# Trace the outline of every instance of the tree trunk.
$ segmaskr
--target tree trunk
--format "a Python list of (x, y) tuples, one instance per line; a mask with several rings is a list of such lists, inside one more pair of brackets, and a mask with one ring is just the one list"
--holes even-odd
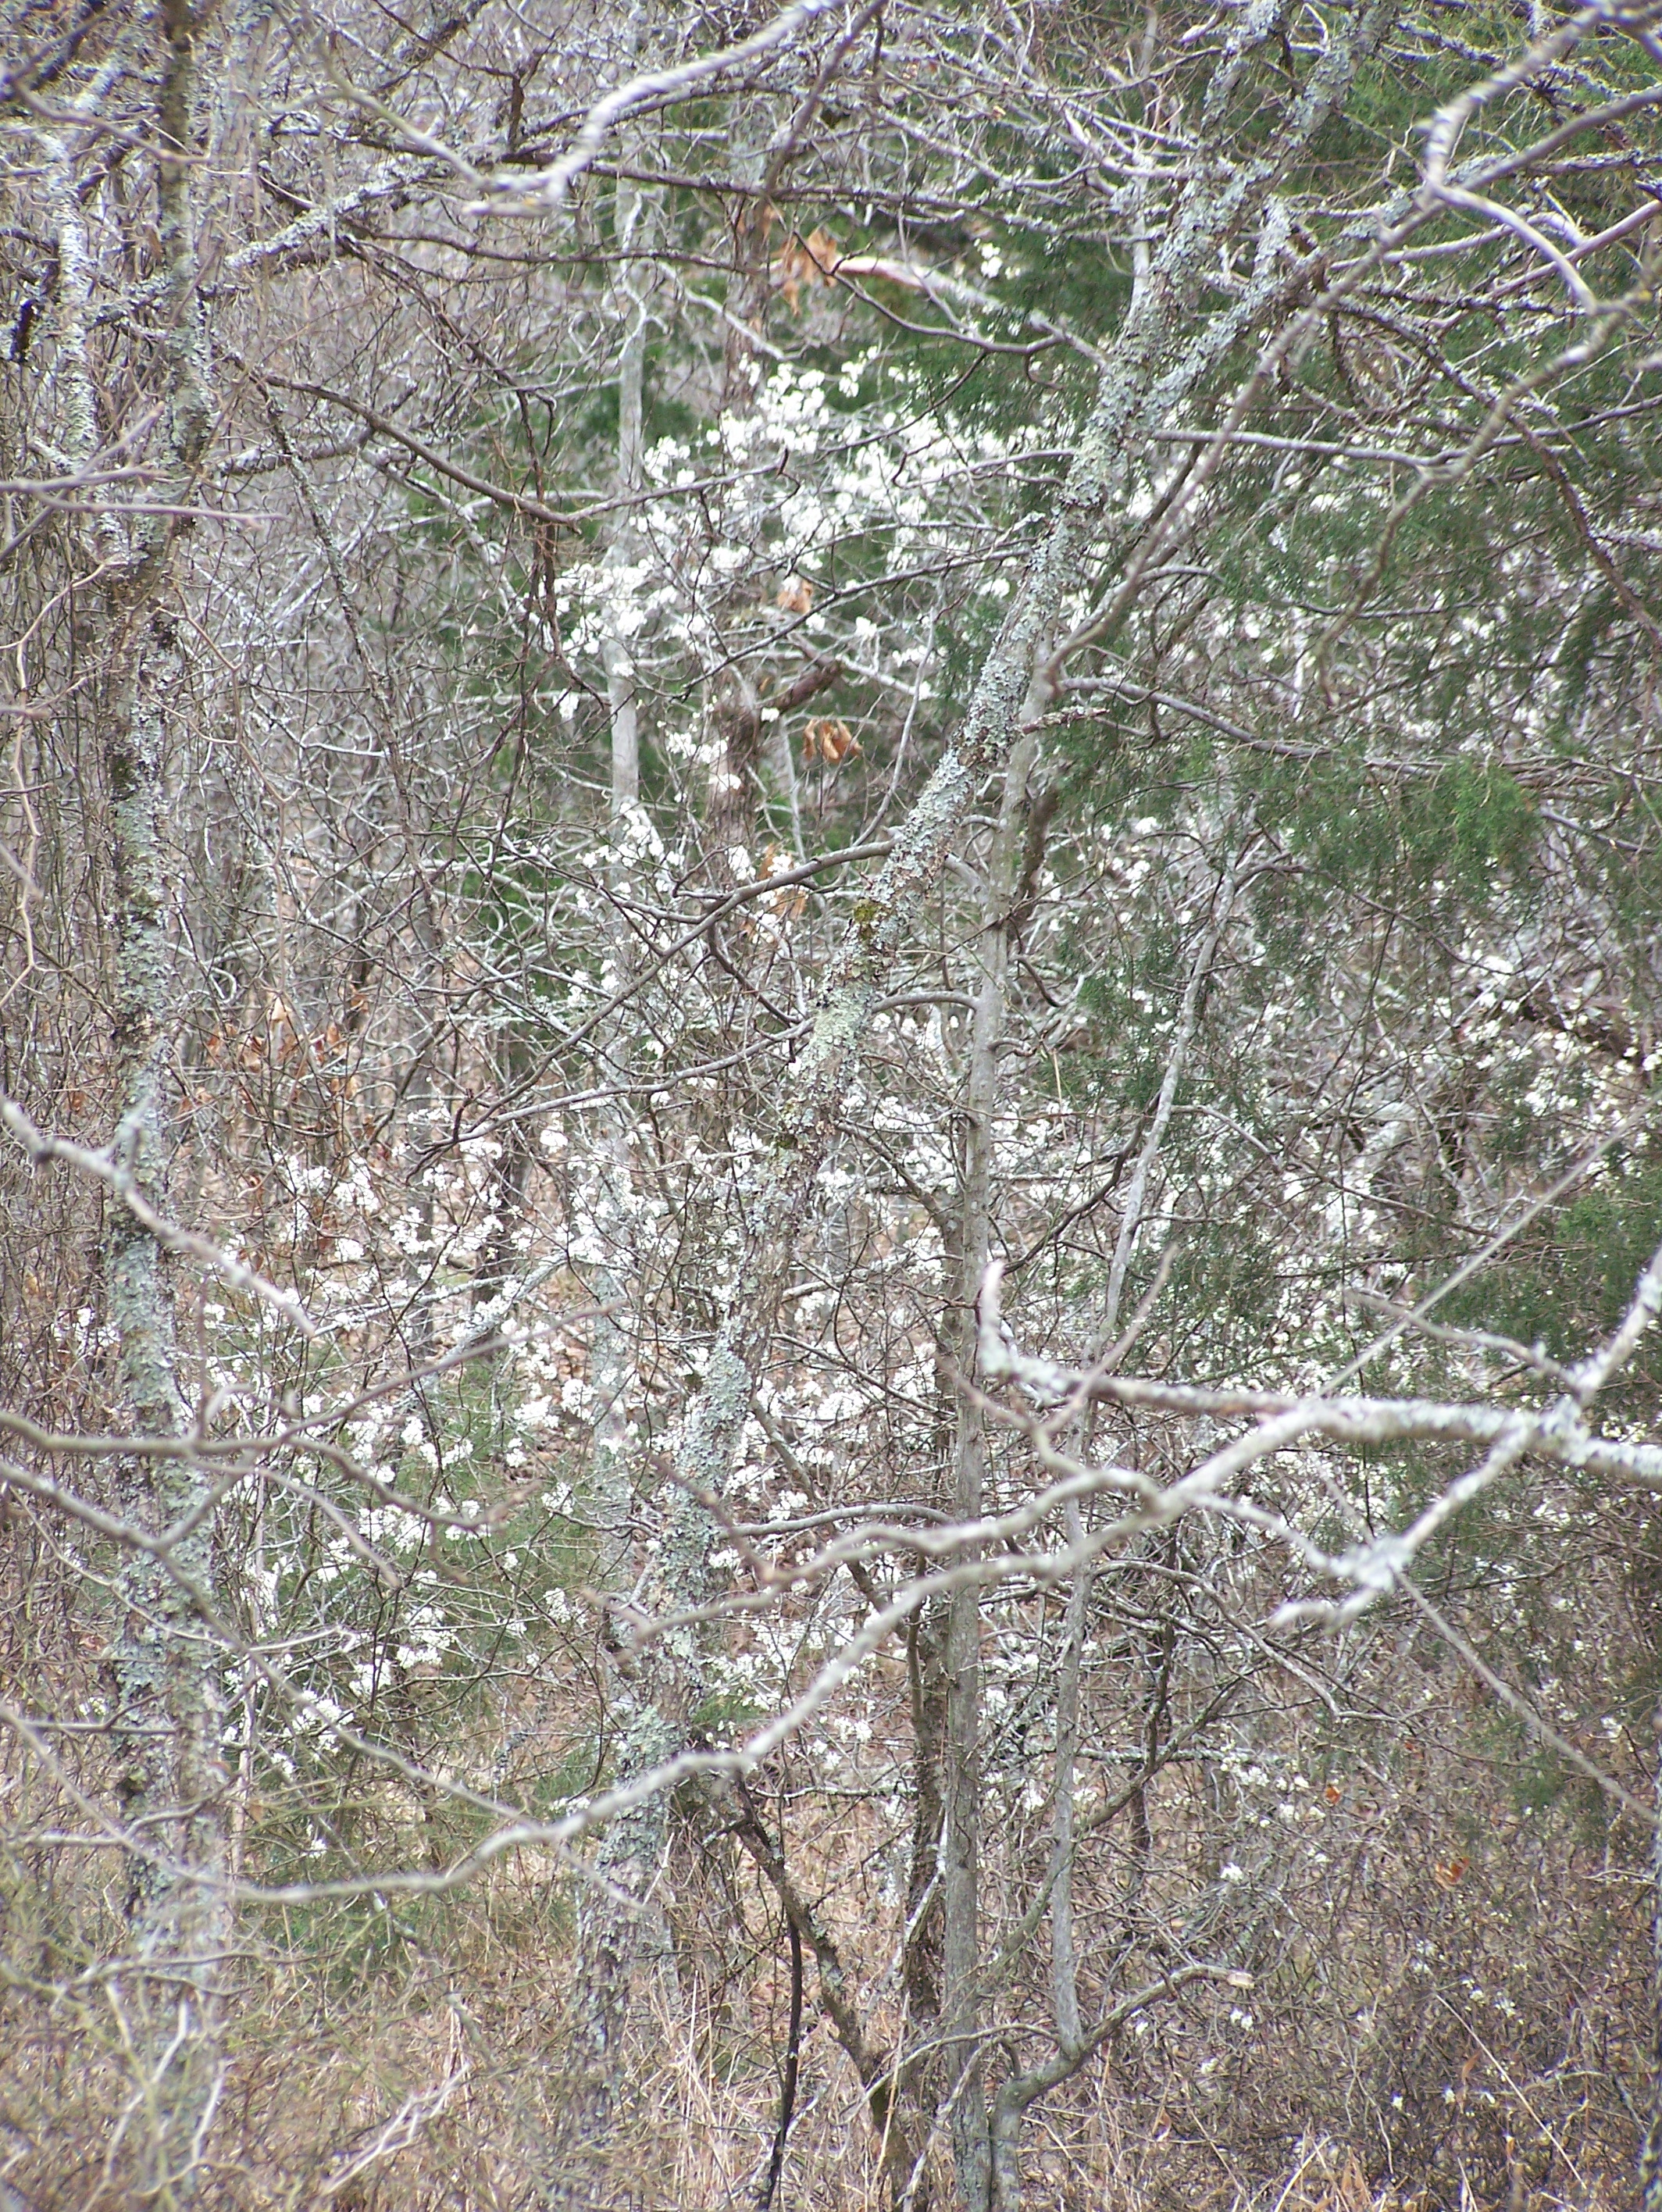
[[(1662, 2212), (1662, 1822), (1660, 1819), (1653, 1836), (1651, 1853), (1652, 1867), (1653, 1948), (1652, 1999), (1654, 2027), (1654, 2053), (1649, 2119), (1641, 2147), (1640, 2164), (1642, 2212)], [(1662, 1765), (1659, 1764), (1658, 1811), (1662, 1814)], [(1662, 1743), (1662, 1708), (1658, 1708), (1658, 1741)]]
[[(212, 1520), (207, 1518), (166, 1554), (130, 1554), (119, 1576), (124, 1619), (112, 1653), (122, 1817), (132, 1851), (127, 1905), (130, 1966), (113, 1989), (131, 2051), (139, 2120), (130, 2130), (136, 2187), (146, 2203), (180, 2206), (191, 2199), (223, 2075), (220, 2045), (222, 1972), (232, 1928), (225, 1878), (227, 1816), (221, 1655), (209, 1626), (215, 1604)], [(106, 593), (103, 757), (113, 811), (116, 959), (112, 1046), (118, 1091), (114, 1151), (140, 1188), (153, 1194), (165, 1181), (172, 1139), (166, 1085), (178, 1008), (163, 832), (171, 720), (187, 689), (188, 665), (169, 599), (178, 518), (155, 514), (137, 521), (129, 557)], [(169, 352), (166, 504), (188, 505), (211, 423), (207, 337), (196, 286), (197, 257), (191, 201), (200, 18), (179, 0), (167, 0), (160, 17), (165, 47), (158, 118), (157, 187)], [(167, 1263), (157, 1238), (124, 1210), (114, 1216), (107, 1241), (106, 1281), (125, 1415), (136, 1436), (182, 1438), (189, 1419), (179, 1382)], [(118, 1476), (127, 1516), (157, 1536), (198, 1507), (209, 1478), (185, 1454), (133, 1456)], [(96, 434), (89, 387), (65, 410), (80, 435)]]
[[(140, 2186), (161, 2203), (185, 2203), (218, 2093), (221, 1975), (231, 1929), (224, 1880), (227, 1797), (219, 1653), (205, 1623), (214, 1601), (212, 1522), (204, 1521), (161, 1561), (150, 1553), (130, 1554), (119, 1577), (124, 1620), (113, 1653), (122, 1819), (133, 1848), (127, 1903), (131, 1978), (120, 1985), (144, 2116), (136, 2140)], [(172, 1012), (173, 969), (161, 841), (167, 701), (183, 672), (169, 617), (154, 603), (142, 611), (110, 713), (105, 753), (115, 805), (118, 950), (115, 1042), (122, 1088), (116, 1146), (140, 1186), (153, 1193), (166, 1174), (169, 1117), (163, 1093)], [(121, 1389), (135, 1435), (179, 1438), (189, 1425), (178, 1377), (170, 1286), (158, 1240), (124, 1210), (114, 1218), (107, 1243), (110, 1317), (118, 1334)], [(126, 1516), (156, 1536), (197, 1508), (209, 1477), (184, 1456), (136, 1456), (123, 1463), (119, 1480)]]
[[(667, 1849), (667, 1809), (656, 1797), (619, 1820), (602, 1841), (593, 1878), (579, 1891), (573, 2101), (567, 2120), (557, 2203), (574, 2189), (592, 2192), (604, 2179), (603, 2148), (622, 2093), (625, 2039), (642, 1977), (674, 1971), (666, 1918), (651, 1895)], [(599, 1311), (592, 1328), (590, 1381), (595, 1407), (590, 1504), (600, 1536), (596, 1583), (604, 1602), (623, 1600), (634, 1582), (634, 1481), (628, 1398), (636, 1379), (635, 1340), (628, 1316), (634, 1310), (633, 1133), (627, 1100), (621, 1096), (601, 1103), (598, 1160), (588, 1221), (601, 1254), (591, 1276)], [(628, 639), (614, 635), (603, 643), (610, 730), (610, 885), (620, 901), (632, 873), (631, 843), (640, 821), (640, 736), (636, 675)], [(626, 275), (620, 279), (622, 330), (618, 355), (618, 436), (614, 486), (622, 498), (641, 487), (647, 307)], [(616, 1666), (617, 1637), (609, 1623), (604, 1636), (613, 1660), (614, 1710), (624, 1726), (623, 1760), (652, 1762), (675, 1747), (632, 1670)], [(628, 1081), (629, 1015), (622, 1012), (598, 1043), (598, 1069), (609, 1085)], [(609, 988), (626, 989), (633, 964), (632, 937), (620, 903), (611, 908)], [(643, 204), (634, 185), (621, 179), (615, 198), (619, 246), (634, 245)], [(607, 552), (613, 566), (628, 562), (634, 531), (626, 507)]]

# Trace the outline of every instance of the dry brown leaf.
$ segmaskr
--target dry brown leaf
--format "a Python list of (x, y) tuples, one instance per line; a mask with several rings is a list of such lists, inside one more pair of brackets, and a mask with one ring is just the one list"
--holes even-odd
[(861, 748), (846, 722), (840, 718), (826, 717), (810, 720), (804, 728), (804, 760), (811, 766), (816, 760), (833, 767), (840, 766), (845, 760), (860, 756)]
[[(758, 902), (763, 909), (781, 921), (793, 920), (805, 911), (808, 893), (802, 884), (786, 884), (774, 894)], [(794, 857), (776, 843), (769, 843), (763, 855), (761, 874), (763, 878), (789, 872), (795, 865)]]
[(793, 314), (798, 311), (801, 290), (831, 283), (840, 262), (840, 248), (834, 234), (822, 226), (812, 231), (805, 240), (793, 232), (773, 262), (773, 275)]
[(1337, 2212), (1371, 2212), (1373, 2200), (1357, 2154), (1353, 2148), (1348, 2152), (1345, 2163), (1338, 2182), (1335, 2200)]

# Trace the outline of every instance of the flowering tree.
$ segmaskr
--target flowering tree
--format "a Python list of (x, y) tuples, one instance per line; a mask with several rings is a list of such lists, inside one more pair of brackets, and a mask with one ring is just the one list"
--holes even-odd
[(1655, 1588), (1653, 1018), (1653, 18), (1643, 7), (1508, 20), (1255, 2), (1241, 10), (943, 17), (889, 5), (725, 17), (462, 9), (422, 29), (364, 14), (106, 13), (35, 40), (4, 80), (9, 165), (5, 1061), (6, 1997), (15, 2016), (0, 2177), (37, 2203), (789, 2203), (1247, 2202), (1590, 2190), (1631, 2160), (1647, 2063)]

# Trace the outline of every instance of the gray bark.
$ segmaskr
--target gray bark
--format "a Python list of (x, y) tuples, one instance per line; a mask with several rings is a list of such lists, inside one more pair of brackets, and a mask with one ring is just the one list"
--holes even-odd
[[(1662, 1822), (1660, 1819), (1653, 1835), (1651, 1851), (1653, 1943), (1652, 1995), (1654, 2035), (1650, 2111), (1639, 2159), (1642, 2212), (1662, 2212)], [(1662, 1766), (1659, 1765), (1658, 1812), (1662, 1814)], [(1662, 1710), (1657, 1714), (1659, 1743), (1662, 1743)]]
[[(982, 1706), (980, 1592), (972, 1583), (955, 1591), (949, 1602), (947, 1636), (948, 1720), (942, 1881), (944, 1909), (943, 2034), (956, 2087), (950, 2109), (956, 2187), (967, 2212), (986, 2212), (990, 2185), (985, 2071), (980, 2048), (980, 1854)], [(981, 973), (974, 1018), (965, 1109), (966, 1128), (959, 1248), (957, 1365), (967, 1378), (975, 1371), (974, 1302), (990, 1255), (992, 1224), (995, 1123), (999, 1096), (999, 1060), (1006, 1024), (1006, 983), (1022, 870), (1030, 777), (1037, 750), (1036, 734), (1028, 727), (1011, 749), (992, 852), (989, 854), (980, 953)], [(961, 1522), (980, 1518), (987, 1466), (985, 1420), (977, 1401), (958, 1394), (953, 1512)]]
[[(1082, 2033), (1072, 1903), (1072, 1878), (1076, 1835), (1075, 1771), (1079, 1744), (1079, 1692), (1091, 1577), (1083, 1568), (1071, 1578), (1064, 1632), (1064, 1649), (1058, 1686), (1051, 1903), (1051, 1980), (1052, 2028), (1059, 2050), (1069, 2052), (1078, 2045)], [(1065, 1538), (1071, 1549), (1083, 1545), (1083, 1520), (1077, 1502), (1071, 1501), (1065, 1513)]]
[[(573, 2096), (555, 2202), (572, 2201), (572, 2191), (594, 2191), (601, 2177), (598, 2154), (622, 2094), (625, 2038), (638, 1986), (654, 1973), (674, 1973), (667, 1921), (652, 1893), (668, 1846), (666, 1807), (654, 1798), (623, 1817), (607, 1832), (578, 1902), (578, 1972)], [(632, 1125), (622, 1096), (602, 1105), (597, 1185), (591, 1224), (605, 1256), (592, 1277), (599, 1304), (591, 1341), (591, 1385), (595, 1403), (590, 1505), (600, 1534), (596, 1583), (608, 1604), (626, 1601), (633, 1578), (634, 1486), (627, 1400), (635, 1378), (635, 1346), (628, 1316), (634, 1308)], [(639, 817), (640, 734), (636, 673), (628, 639), (612, 636), (601, 647), (610, 708), (610, 795), (608, 866), (614, 893), (623, 895), (631, 872), (628, 845)], [(622, 497), (638, 492), (642, 482), (644, 390), (648, 311), (638, 276), (627, 260), (619, 283), (618, 439), (614, 482)], [(627, 1757), (654, 1759), (675, 1747), (649, 1706), (643, 1712), (634, 1668), (614, 1668), (615, 1710), (626, 1725)], [(622, 1085), (629, 1071), (628, 1013), (599, 1040), (598, 1061), (607, 1080)], [(615, 905), (610, 930), (611, 988), (627, 990), (633, 961), (629, 927)], [(644, 210), (640, 194), (622, 179), (616, 191), (616, 233), (621, 247), (634, 245)], [(607, 551), (612, 564), (628, 562), (633, 536), (626, 507)]]
[[(140, 2116), (129, 2136), (143, 2201), (179, 2206), (191, 2201), (222, 2078), (220, 2044), (223, 1965), (230, 1941), (221, 1652), (209, 1628), (215, 1597), (212, 1522), (207, 1519), (167, 1556), (130, 1554), (119, 1576), (124, 1619), (112, 1652), (121, 1815), (132, 1847), (127, 1905), (130, 1965), (112, 1990), (126, 2023)], [(177, 1001), (164, 835), (170, 727), (189, 672), (170, 594), (178, 518), (156, 514), (142, 520), (100, 610), (106, 658), (102, 748), (113, 814), (116, 939), (112, 1044), (119, 1094), (113, 1150), (146, 1194), (165, 1182), (171, 1145), (167, 1083)], [(162, 9), (163, 72), (157, 120), (157, 185), (170, 358), (165, 439), (171, 503), (188, 504), (211, 425), (207, 334), (196, 291), (197, 246), (191, 196), (201, 20), (183, 0), (167, 0)], [(124, 1414), (136, 1435), (177, 1437), (185, 1431), (167, 1258), (156, 1237), (124, 1208), (112, 1218), (106, 1278)], [(127, 1517), (157, 1535), (198, 1506), (207, 1478), (183, 1455), (127, 1460), (118, 1476)], [(77, 305), (66, 299), (67, 414), (76, 438), (95, 434)]]

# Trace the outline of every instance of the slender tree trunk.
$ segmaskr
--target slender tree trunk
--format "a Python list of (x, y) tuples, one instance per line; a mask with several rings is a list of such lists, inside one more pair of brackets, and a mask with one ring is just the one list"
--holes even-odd
[[(1662, 1821), (1660, 1818), (1653, 1838), (1651, 1850), (1653, 1928), (1653, 1954), (1652, 1999), (1654, 2029), (1654, 2054), (1649, 2119), (1641, 2146), (1640, 2163), (1642, 2212), (1662, 2212)], [(1662, 1763), (1659, 1759), (1657, 1788), (1659, 1814), (1662, 1814)], [(1662, 1709), (1659, 1705), (1656, 1717), (1658, 1742), (1662, 1746)]]
[[(947, 1752), (942, 1868), (943, 1908), (943, 2039), (955, 2089), (951, 2106), (951, 2132), (958, 2191), (966, 2212), (987, 2212), (990, 2185), (986, 2077), (980, 2047), (979, 1868), (983, 1712), (980, 1593), (971, 1588), (956, 1590), (949, 1600), (947, 1631)], [(987, 862), (978, 989), (966, 1091), (966, 1128), (957, 1287), (959, 1370), (973, 1377), (976, 1346), (975, 1300), (990, 1255), (994, 1194), (996, 1121), (1000, 1092), (999, 1061), (1006, 1025), (1007, 974), (1022, 868), (1029, 782), (1037, 754), (1036, 734), (1028, 727), (1010, 750), (995, 838)], [(982, 1515), (986, 1468), (986, 1425), (979, 1403), (958, 1394), (952, 1510), (961, 1522)]]
[[(623, 1565), (630, 1509), (626, 1395), (634, 1379), (634, 1346), (625, 1316), (630, 1304), (629, 1229), (632, 1188), (628, 1108), (622, 1097), (603, 1105), (602, 1182), (595, 1229), (606, 1257), (596, 1279), (604, 1308), (595, 1324), (591, 1370), (595, 1401), (594, 1485), (600, 1520), (612, 1553), (603, 1566), (609, 1588)], [(602, 646), (610, 709), (610, 778), (608, 883), (616, 902), (628, 896), (631, 870), (630, 846), (640, 813), (640, 736), (636, 672), (628, 639), (613, 635)], [(644, 382), (647, 316), (644, 298), (622, 278), (623, 327), (618, 360), (618, 441), (614, 485), (620, 498), (634, 495), (642, 482)], [(609, 988), (625, 989), (634, 964), (631, 935), (619, 903), (611, 908)], [(629, 1018), (626, 1012), (602, 1040), (599, 1058), (604, 1079), (619, 1085), (628, 1079)], [(624, 179), (616, 194), (616, 228), (621, 250), (632, 243), (640, 215), (640, 194)], [(627, 508), (607, 550), (610, 566), (627, 564), (634, 532)]]
[[(1077, 1821), (1075, 1787), (1080, 1729), (1079, 1702), (1092, 1571), (1083, 1567), (1071, 1577), (1058, 1686), (1052, 1850), (1049, 1868), (1052, 2014), (1058, 2081), (1077, 2069), (1089, 2048), (1080, 2012), (1072, 1887)], [(1109, 1273), (1098, 1357), (1105, 1357), (1113, 1346), (1128, 1272), (1143, 1221), (1149, 1191), (1197, 1028), (1204, 991), (1234, 906), (1239, 855), (1232, 853), (1225, 865), (1210, 920), (1191, 966), (1150, 1125), (1130, 1180)], [(990, 2125), (990, 2212), (1019, 2212), (1022, 2193), (1021, 2140), (1030, 2096), (1021, 2082), (1008, 2079), (993, 2101)], [(1156, 1650), (1140, 1749), (1144, 1770), (1151, 1774), (1157, 1765), (1166, 1724), (1176, 1631), (1171, 1611), (1165, 1608)], [(1139, 1786), (1129, 1801), (1137, 1836), (1124, 1899), (1128, 1916), (1146, 1880), (1152, 1837), (1143, 1791)], [(1085, 1522), (1077, 1504), (1065, 1508), (1065, 1529), (1071, 1548), (1083, 1542)]]
[[(1077, 1988), (1077, 1960), (1074, 1931), (1072, 1876), (1076, 1837), (1076, 1770), (1080, 1737), (1079, 1695), (1090, 1585), (1089, 1570), (1080, 1569), (1071, 1579), (1065, 1619), (1063, 1654), (1058, 1680), (1051, 1905), (1051, 1983), (1052, 2028), (1059, 2049), (1069, 2052), (1079, 2044), (1082, 2028)], [(1070, 1502), (1065, 1513), (1065, 1534), (1071, 1548), (1083, 1542), (1083, 1519), (1077, 1502)]]
[[(644, 1974), (674, 1974), (667, 1920), (651, 1894), (667, 1849), (667, 1807), (654, 1797), (614, 1825), (597, 1854), (596, 1879), (584, 1886), (578, 1904), (578, 2004), (574, 2125), (568, 2129), (567, 2188), (591, 2188), (601, 2171), (598, 2159), (622, 2094), (625, 2036)], [(596, 1583), (607, 1601), (624, 1599), (633, 1583), (634, 1485), (628, 1401), (636, 1376), (635, 1342), (628, 1316), (634, 1310), (634, 1188), (629, 1109), (621, 1096), (602, 1103), (598, 1170), (590, 1224), (602, 1255), (592, 1278), (599, 1305), (591, 1339), (591, 1381), (595, 1408), (590, 1509), (600, 1533)], [(622, 901), (640, 855), (631, 851), (640, 823), (640, 734), (636, 673), (628, 638), (612, 635), (601, 648), (610, 707), (610, 791), (608, 872), (616, 901)], [(619, 495), (636, 493), (642, 483), (644, 384), (648, 319), (645, 298), (626, 261), (620, 281), (622, 332), (618, 356), (618, 437), (615, 483)], [(664, 1757), (674, 1746), (632, 1668), (614, 1670), (614, 1713), (624, 1728), (623, 1760), (629, 1764)], [(634, 963), (631, 935), (620, 903), (613, 904), (608, 988), (626, 988)], [(628, 1016), (625, 1012), (602, 1040), (598, 1057), (604, 1079), (620, 1085), (628, 1076)], [(625, 179), (616, 188), (616, 230), (620, 249), (633, 245), (643, 210), (640, 192)], [(628, 563), (634, 532), (627, 508), (607, 550), (613, 567)]]
[[(232, 1929), (225, 1879), (227, 1788), (221, 1747), (223, 1723), (220, 1652), (207, 1624), (215, 1606), (213, 1528), (207, 1519), (167, 1555), (131, 1555), (119, 1577), (124, 1619), (112, 1653), (122, 1817), (133, 1848), (127, 1902), (130, 1964), (112, 1990), (131, 2050), (139, 2120), (130, 2130), (136, 2190), (145, 2203), (173, 2207), (191, 2201), (223, 2075), (220, 2045), (222, 1973)], [(129, 556), (106, 593), (103, 755), (113, 812), (116, 956), (113, 1042), (118, 1096), (114, 1149), (140, 1186), (154, 1194), (165, 1182), (172, 1143), (167, 1082), (178, 1011), (164, 835), (172, 721), (188, 690), (189, 666), (170, 597), (176, 518), (153, 514), (138, 520)], [(157, 125), (157, 189), (170, 365), (165, 440), (167, 505), (188, 505), (211, 423), (207, 336), (196, 290), (197, 247), (191, 198), (201, 18), (182, 0), (166, 0), (160, 17), (164, 48)], [(179, 1384), (167, 1261), (156, 1238), (124, 1208), (112, 1218), (106, 1274), (126, 1415), (136, 1436), (182, 1437), (189, 1415)], [(198, 1506), (208, 1477), (183, 1454), (129, 1459), (118, 1472), (124, 1510), (136, 1524), (160, 1536)], [(70, 392), (68, 416), (82, 438), (94, 430), (90, 387)]]
[[(709, 681), (709, 714), (715, 750), (710, 773), (707, 848), (713, 881), (724, 889), (743, 881), (755, 865), (754, 844), (761, 797), (761, 772), (764, 743), (761, 698), (743, 659), (725, 657)], [(725, 324), (722, 417), (747, 417), (755, 412), (765, 371), (758, 340), (766, 318), (769, 281), (768, 230), (770, 213), (760, 191), (741, 194), (734, 220), (731, 264), (725, 289)], [(765, 110), (747, 107), (738, 120), (733, 152), (735, 173), (749, 185), (761, 185), (766, 170)], [(724, 594), (714, 612), (719, 629), (742, 617), (747, 603), (753, 604), (754, 584)]]
[[(945, 1607), (937, 1601), (907, 1624), (907, 1658), (913, 1750), (913, 1808), (906, 1925), (901, 1948), (901, 1981), (907, 2029), (912, 2038), (930, 2044), (938, 2033), (942, 2001), (942, 1935), (941, 1884), (949, 1698), (945, 1667)], [(925, 2060), (902, 2061), (895, 2086), (895, 2109), (908, 2115), (919, 2112), (924, 2087), (937, 2069)]]
[[(139, 2138), (140, 2185), (161, 2203), (185, 2203), (218, 2090), (220, 1984), (231, 1923), (223, 1877), (227, 1807), (219, 1654), (203, 1620), (214, 1599), (211, 1526), (206, 1522), (173, 1547), (166, 1566), (150, 1554), (130, 1555), (120, 1578), (124, 1618), (114, 1653), (122, 1816), (135, 1847), (127, 1902), (132, 1977), (123, 1987), (146, 2125)], [(105, 754), (115, 803), (118, 948), (115, 1039), (122, 1096), (116, 1146), (141, 1186), (153, 1192), (165, 1176), (169, 1139), (164, 1082), (172, 1020), (173, 972), (161, 837), (167, 706), (183, 672), (169, 619), (159, 605), (142, 611), (109, 718)], [(112, 1219), (106, 1260), (110, 1316), (119, 1337), (121, 1389), (136, 1435), (181, 1437), (189, 1419), (178, 1380), (170, 1283), (158, 1241), (124, 1211)], [(124, 1510), (136, 1524), (159, 1535), (196, 1507), (207, 1478), (183, 1456), (128, 1460), (120, 1471)]]

